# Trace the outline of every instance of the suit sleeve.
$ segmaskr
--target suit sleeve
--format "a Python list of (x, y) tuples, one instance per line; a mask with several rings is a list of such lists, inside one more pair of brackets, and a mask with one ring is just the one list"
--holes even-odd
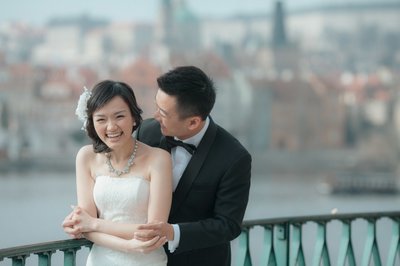
[(175, 254), (195, 249), (205, 248), (228, 242), (236, 238), (241, 232), (241, 226), (248, 201), (249, 195), (251, 171), (251, 158), (250, 154), (246, 153), (235, 162), (231, 164), (231, 166), (225, 173), (221, 179), (217, 192), (214, 208), (214, 217), (194, 222), (184, 223), (179, 223), (181, 234), (180, 243)]

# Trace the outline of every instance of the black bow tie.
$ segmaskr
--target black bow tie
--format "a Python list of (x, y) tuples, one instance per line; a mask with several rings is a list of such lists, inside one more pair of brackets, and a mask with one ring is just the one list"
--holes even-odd
[(196, 150), (196, 146), (192, 144), (185, 143), (179, 140), (177, 140), (172, 137), (166, 137), (167, 145), (167, 147), (169, 151), (173, 148), (177, 146), (178, 146), (185, 148), (192, 156)]

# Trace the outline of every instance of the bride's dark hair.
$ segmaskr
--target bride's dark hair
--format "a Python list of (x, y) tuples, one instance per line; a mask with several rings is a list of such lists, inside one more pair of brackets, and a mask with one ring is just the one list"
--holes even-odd
[(106, 104), (112, 99), (117, 96), (121, 97), (126, 103), (128, 106), (135, 122), (132, 129), (132, 133), (137, 129), (143, 120), (141, 115), (143, 110), (138, 106), (135, 95), (131, 87), (125, 83), (111, 80), (105, 80), (100, 82), (94, 86), (91, 92), (91, 96), (87, 102), (87, 112), (88, 120), (86, 124), (86, 131), (88, 136), (92, 139), (94, 151), (97, 153), (106, 152), (110, 152), (111, 150), (99, 137), (96, 132), (94, 127), (93, 118), (93, 113), (97, 110), (102, 107)]

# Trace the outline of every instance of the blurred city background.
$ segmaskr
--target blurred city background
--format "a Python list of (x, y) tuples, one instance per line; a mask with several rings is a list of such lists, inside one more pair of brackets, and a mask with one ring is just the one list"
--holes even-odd
[[(0, 226), (7, 237), (0, 239), (0, 247), (66, 238), (59, 225), (75, 200), (74, 160), (77, 149), (88, 141), (75, 114), (76, 103), (84, 85), (89, 88), (102, 79), (122, 80), (133, 87), (146, 118), (153, 116), (157, 76), (178, 65), (197, 65), (213, 78), (217, 88), (217, 101), (211, 117), (240, 140), (253, 155), (253, 185), (246, 219), (329, 213), (333, 207), (342, 212), (397, 210), (400, 203), (398, 171), (400, 148), (400, 1), (362, 0), (334, 1), (311, 0), (295, 1), (198, 1), (192, 0), (112, 1), (107, 5), (93, 1), (69, 1), (65, 3), (41, 0), (30, 3), (21, 1), (5, 1), (0, 16), (0, 199), (2, 220)], [(28, 230), (32, 225), (45, 229)], [(17, 236), (15, 230), (24, 232)]]

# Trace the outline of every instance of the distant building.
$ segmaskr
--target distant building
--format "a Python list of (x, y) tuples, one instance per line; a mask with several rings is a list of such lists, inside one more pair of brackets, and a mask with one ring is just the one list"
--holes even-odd
[(87, 58), (86, 53), (89, 53), (89, 57), (93, 56), (92, 45), (94, 45), (98, 48), (93, 51), (99, 50), (98, 45), (103, 43), (102, 37), (96, 38), (97, 44), (90, 40), (95, 36), (88, 34), (91, 30), (98, 28), (103, 28), (109, 23), (103, 20), (96, 20), (84, 15), (76, 18), (66, 18), (54, 19), (48, 23), (43, 42), (34, 49), (32, 55), (32, 60), (34, 64), (43, 65), (53, 64), (54, 65), (77, 64), (81, 65), (86, 63)]
[(344, 106), (340, 101), (340, 92), (337, 87), (332, 87), (315, 77), (307, 81), (294, 78), (290, 80), (277, 79), (275, 80), (263, 80), (253, 81), (255, 105), (252, 116), (252, 143), (250, 145), (253, 149), (258, 150), (272, 149), (294, 151), (320, 149), (335, 149), (344, 147), (345, 143), (344, 139), (345, 127), (345, 111)]

